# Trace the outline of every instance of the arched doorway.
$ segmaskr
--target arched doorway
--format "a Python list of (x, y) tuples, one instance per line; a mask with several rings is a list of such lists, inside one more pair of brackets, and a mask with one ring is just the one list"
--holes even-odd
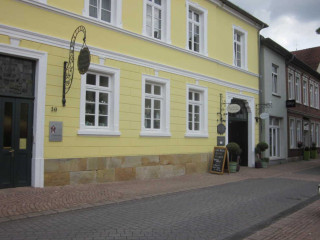
[(231, 100), (231, 104), (238, 104), (240, 107), (240, 111), (236, 113), (228, 113), (228, 142), (237, 142), (242, 150), (242, 152), (240, 156), (240, 165), (244, 166), (248, 166), (248, 113), (245, 101), (238, 99), (234, 98)]

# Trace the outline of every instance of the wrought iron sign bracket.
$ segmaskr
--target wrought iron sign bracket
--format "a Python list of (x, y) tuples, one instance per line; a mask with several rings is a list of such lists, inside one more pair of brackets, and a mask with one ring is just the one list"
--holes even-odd
[(66, 95), (69, 91), (71, 87), (73, 79), (74, 71), (74, 53), (75, 43), (77, 36), (79, 32), (83, 32), (84, 36), (83, 38), (83, 42), (78, 58), (78, 70), (80, 74), (84, 74), (88, 71), (90, 64), (91, 57), (90, 56), (90, 52), (86, 44), (86, 31), (85, 27), (81, 25), (74, 32), (71, 39), (70, 43), (69, 58), (69, 62), (65, 61), (63, 67), (63, 85), (62, 102), (63, 108), (66, 104)]
[(266, 109), (268, 109), (272, 108), (272, 102), (270, 101), (271, 102), (267, 103), (256, 104), (256, 116), (255, 118), (257, 123), (259, 121), (260, 115), (261, 113), (265, 113)]

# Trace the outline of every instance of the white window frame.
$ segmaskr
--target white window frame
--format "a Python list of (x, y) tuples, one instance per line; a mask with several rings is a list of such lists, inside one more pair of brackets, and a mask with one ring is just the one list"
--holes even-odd
[(298, 144), (298, 142), (303, 142), (302, 131), (303, 128), (302, 123), (303, 122), (302, 119), (296, 119), (296, 144)]
[(315, 136), (316, 146), (319, 147), (320, 147), (320, 130), (319, 125), (320, 127), (319, 123), (316, 123), (315, 126)]
[[(142, 84), (141, 107), (141, 129), (140, 136), (151, 137), (169, 137), (171, 136), (170, 129), (170, 80), (168, 79), (147, 75), (142, 75)], [(162, 97), (163, 103), (161, 107), (161, 120), (160, 129), (149, 129), (145, 128), (145, 100), (146, 96), (145, 89), (145, 84), (148, 82), (163, 86), (161, 87), (162, 92)]]
[(86, 80), (87, 74), (81, 75), (81, 85), (80, 108), (80, 128), (78, 131), (78, 135), (90, 135), (113, 136), (118, 136), (122, 133), (119, 132), (119, 105), (120, 83), (120, 70), (118, 69), (92, 63), (91, 63), (89, 68), (88, 73), (97, 74), (108, 75), (111, 82), (111, 100), (109, 104), (110, 109), (109, 114), (110, 123), (108, 127), (96, 126), (97, 127), (89, 126), (85, 126), (85, 115), (86, 97), (86, 93), (87, 87)]
[(307, 77), (304, 76), (303, 79), (303, 104), (306, 106), (308, 106), (308, 97), (309, 99), (308, 94), (308, 81)]
[(295, 94), (294, 89), (294, 72), (291, 70), (289, 70), (288, 77), (288, 99), (290, 100), (294, 99)]
[[(281, 144), (280, 133), (281, 119), (279, 118), (270, 117), (270, 126), (269, 124), (270, 130), (270, 152), (270, 157), (271, 157), (275, 158), (280, 157), (281, 151), (281, 147), (280, 149)], [(279, 123), (278, 125), (274, 124), (275, 121), (278, 121)], [(275, 146), (275, 149), (272, 147)]]
[(272, 72), (271, 70), (272, 74), (272, 93), (278, 95), (278, 74), (279, 66), (275, 65), (277, 64), (272, 64), (272, 70), (271, 68)]
[[(191, 2), (193, 1), (186, 0), (186, 27), (187, 31), (186, 36), (186, 49), (194, 53), (198, 53), (203, 55), (208, 56), (208, 42), (207, 38), (208, 34), (208, 10), (204, 8), (197, 3)], [(200, 18), (200, 25), (199, 48), (199, 52), (194, 51), (189, 49), (189, 8), (193, 11), (198, 13)]]
[(314, 86), (314, 99), (315, 101), (314, 106), (315, 108), (319, 109), (319, 84), (315, 83)]
[[(95, 20), (101, 23), (109, 24), (122, 28), (122, 0), (111, 0), (111, 21), (109, 22), (101, 20), (99, 12), (100, 12), (98, 8), (98, 17), (91, 17), (89, 14), (89, 6), (90, 0), (84, 0), (84, 3), (83, 16), (85, 16), (93, 20)], [(96, 0), (99, 1), (100, 3), (100, 0)]]
[(142, 34), (153, 39), (166, 42), (166, 43), (171, 44), (171, 0), (162, 0), (161, 12), (162, 16), (161, 27), (161, 37), (160, 39), (156, 38), (152, 35), (153, 36), (149, 36), (147, 33), (147, 5), (151, 5), (153, 7), (157, 5), (147, 0), (143, 0), (143, 25)]
[[(248, 32), (241, 28), (242, 27), (235, 26), (233, 25), (233, 47), (233, 66), (247, 70), (248, 70), (247, 63), (248, 59), (247, 61), (248, 54), (247, 51), (248, 49), (247, 44), (247, 40)], [(235, 53), (235, 44), (238, 42), (235, 42), (235, 33), (239, 34), (241, 38), (241, 43), (240, 41), (241, 49), (241, 66), (238, 66), (237, 63), (237, 57)]]
[[(187, 84), (186, 95), (186, 130), (185, 137), (199, 137), (205, 138), (209, 137), (208, 130), (208, 90), (206, 87), (198, 86), (200, 85)], [(188, 119), (189, 115), (189, 104), (195, 104), (200, 106), (200, 127), (199, 131), (191, 130), (190, 131), (188, 126), (189, 122)], [(189, 93), (190, 91), (199, 93), (200, 95), (200, 101), (196, 103), (193, 101), (189, 100)]]
[(295, 75), (295, 94), (296, 102), (301, 103), (301, 74), (298, 72), (296, 72)]
[(289, 137), (290, 149), (292, 149), (296, 148), (296, 144), (295, 129), (295, 119), (293, 118), (289, 118)]
[(315, 107), (314, 102), (315, 104), (314, 93), (314, 84), (311, 80), (309, 83), (309, 93), (310, 103), (310, 107)]
[(315, 139), (316, 141), (315, 136), (315, 122), (311, 122), (310, 131), (310, 141), (311, 145), (316, 142)]

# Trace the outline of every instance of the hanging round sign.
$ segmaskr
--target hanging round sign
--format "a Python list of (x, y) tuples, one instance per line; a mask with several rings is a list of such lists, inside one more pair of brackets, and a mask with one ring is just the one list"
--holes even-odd
[(235, 113), (239, 112), (241, 108), (240, 109), (240, 105), (236, 104), (229, 104), (227, 108), (227, 111), (230, 113)]
[(261, 113), (260, 116), (261, 119), (267, 119), (269, 116), (269, 114), (264, 112), (265, 113)]
[(78, 58), (78, 70), (80, 74), (84, 74), (88, 71), (90, 64), (91, 59), (90, 52), (88, 48), (89, 47), (85, 47), (81, 49)]
[(225, 128), (224, 124), (220, 123), (219, 125), (218, 123), (217, 130), (218, 134), (220, 134), (221, 135), (225, 133), (226, 127)]

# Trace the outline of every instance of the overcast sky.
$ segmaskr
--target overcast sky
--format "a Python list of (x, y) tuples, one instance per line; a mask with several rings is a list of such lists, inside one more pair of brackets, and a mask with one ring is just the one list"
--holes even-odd
[(315, 30), (320, 27), (320, 0), (228, 0), (230, 1), (260, 20), (268, 24), (270, 26), (260, 32), (265, 37), (269, 37), (289, 51), (299, 50), (313, 47), (320, 46), (320, 35), (315, 34)]

